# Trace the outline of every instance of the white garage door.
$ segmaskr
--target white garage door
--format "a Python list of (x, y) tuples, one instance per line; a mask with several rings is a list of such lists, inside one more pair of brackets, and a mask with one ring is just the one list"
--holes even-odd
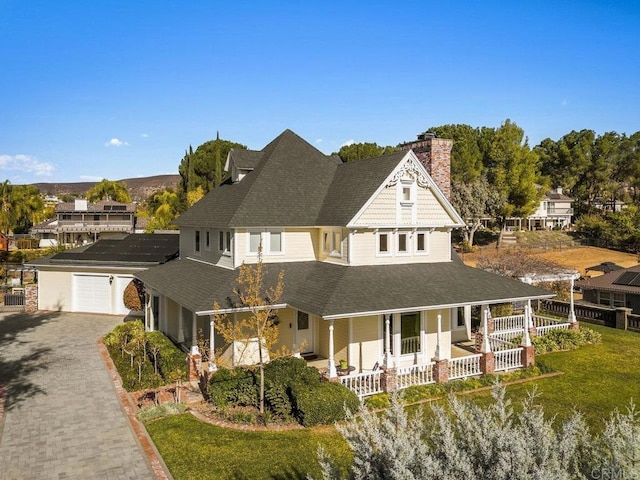
[(100, 313), (111, 313), (111, 290), (109, 280), (109, 275), (81, 275), (77, 274), (73, 276), (73, 311), (79, 312)]

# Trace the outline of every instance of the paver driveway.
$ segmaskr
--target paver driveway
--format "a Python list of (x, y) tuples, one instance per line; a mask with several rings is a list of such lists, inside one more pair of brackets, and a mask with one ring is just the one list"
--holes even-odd
[(0, 314), (0, 386), (4, 386), (7, 394), (4, 419), (0, 424), (0, 479), (148, 479), (155, 478), (134, 436), (118, 401), (115, 391), (96, 346), (96, 340), (123, 320), (117, 317), (83, 314), (39, 312), (35, 314)]

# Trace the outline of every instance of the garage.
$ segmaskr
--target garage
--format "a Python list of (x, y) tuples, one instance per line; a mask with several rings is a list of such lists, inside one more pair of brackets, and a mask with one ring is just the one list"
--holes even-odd
[(133, 234), (121, 239), (103, 239), (91, 245), (61, 252), (52, 256), (32, 261), (28, 264), (38, 270), (38, 309), (49, 311), (65, 311), (117, 315), (142, 314), (138, 311), (133, 312), (125, 307), (123, 299), (125, 289), (133, 279), (136, 272), (170, 261), (178, 256), (179, 246), (179, 236), (175, 234)]
[(100, 313), (111, 314), (111, 286), (109, 280), (109, 275), (73, 274), (72, 301), (72, 310), (76, 312)]

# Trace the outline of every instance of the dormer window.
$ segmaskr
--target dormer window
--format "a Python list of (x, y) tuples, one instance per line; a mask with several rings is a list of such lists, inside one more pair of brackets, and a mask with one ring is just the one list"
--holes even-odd
[(262, 248), (262, 253), (266, 255), (280, 255), (284, 253), (284, 232), (280, 230), (269, 230), (267, 231), (261, 230), (248, 231), (248, 253), (251, 255), (257, 255)]

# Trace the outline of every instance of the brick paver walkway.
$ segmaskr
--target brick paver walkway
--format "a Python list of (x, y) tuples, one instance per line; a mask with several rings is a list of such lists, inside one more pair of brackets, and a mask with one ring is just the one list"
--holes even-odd
[(5, 395), (4, 418), (0, 420), (0, 479), (151, 479), (155, 478), (121, 408), (114, 388), (96, 345), (96, 340), (122, 321), (122, 318), (97, 315), (39, 312), (35, 314), (0, 314), (0, 393)]

